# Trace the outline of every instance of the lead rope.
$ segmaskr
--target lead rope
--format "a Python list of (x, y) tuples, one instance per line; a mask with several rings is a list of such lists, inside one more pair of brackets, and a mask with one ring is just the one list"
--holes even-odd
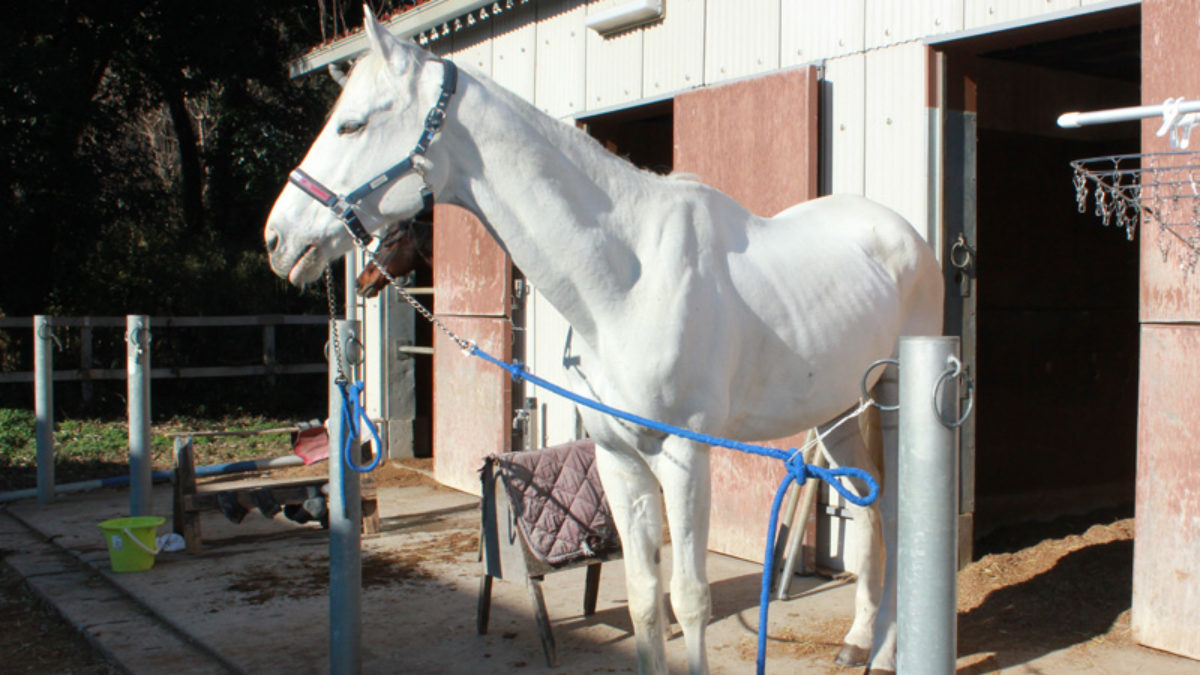
[[(362, 401), (366, 383), (359, 381), (350, 383), (344, 367), (341, 340), (337, 326), (337, 311), (331, 266), (327, 266), (324, 271), (328, 307), (329, 311), (331, 339), (337, 375), (334, 379), (342, 400), (342, 437), (339, 441), (340, 455), (348, 467), (359, 473), (366, 473), (375, 470), (381, 462), (383, 454), (383, 445), (375, 425), (367, 413)], [(360, 423), (364, 423), (374, 439), (373, 454), (369, 463), (362, 465), (354, 458), (354, 449), (362, 445), (358, 443)]]

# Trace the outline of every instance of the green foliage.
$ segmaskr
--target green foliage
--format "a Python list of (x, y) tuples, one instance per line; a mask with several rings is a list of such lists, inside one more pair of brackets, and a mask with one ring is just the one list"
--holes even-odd
[[(122, 475), (128, 472), (128, 428), (124, 422), (84, 419), (59, 421), (55, 433), (55, 483), (63, 483)], [(26, 410), (0, 408), (0, 491), (30, 488), (36, 486), (36, 444), (33, 412)], [(288, 426), (290, 422), (254, 415), (215, 418), (175, 417), (153, 426), (151, 440), (154, 470), (170, 469), (173, 465), (173, 441), (163, 434), (168, 432), (231, 429), (268, 429)], [(198, 465), (284, 455), (291, 451), (290, 434), (283, 433), (244, 437), (198, 438), (193, 441)]]
[(0, 454), (7, 455), (13, 453), (28, 444), (34, 442), (36, 433), (36, 420), (33, 412), (29, 410), (0, 408)]

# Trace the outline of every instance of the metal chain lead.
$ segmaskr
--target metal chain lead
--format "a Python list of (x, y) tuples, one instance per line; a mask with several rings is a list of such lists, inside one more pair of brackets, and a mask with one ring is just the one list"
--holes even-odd
[(337, 327), (337, 311), (333, 283), (332, 266), (325, 266), (324, 275), (330, 320), (331, 341), (337, 372), (337, 382), (344, 383), (349, 381), (344, 368), (340, 337)]
[(404, 300), (413, 307), (416, 311), (457, 345), (465, 352), (472, 350), (476, 345), (472, 342), (460, 337), (441, 322), (439, 318), (430, 311), (410, 294), (407, 291), (399, 280), (387, 271), (386, 266), (376, 257), (375, 252), (363, 246), (362, 250), (385, 278), (397, 291)]

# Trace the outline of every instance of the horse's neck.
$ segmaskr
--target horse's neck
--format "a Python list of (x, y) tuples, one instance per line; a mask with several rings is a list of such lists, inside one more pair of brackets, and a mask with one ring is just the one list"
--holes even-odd
[(594, 335), (603, 309), (630, 289), (640, 273), (631, 214), (637, 212), (639, 196), (650, 192), (643, 187), (652, 177), (629, 166), (587, 138), (538, 111), (490, 81), (468, 76), (464, 81), (455, 112), (440, 140), (448, 146), (453, 166), (443, 199), (463, 206), (477, 214), (530, 281), (559, 310), (584, 340)]

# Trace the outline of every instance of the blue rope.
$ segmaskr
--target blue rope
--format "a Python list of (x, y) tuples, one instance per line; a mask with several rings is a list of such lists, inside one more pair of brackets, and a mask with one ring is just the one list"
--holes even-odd
[[(802, 486), (810, 476), (825, 481), (847, 501), (860, 506), (870, 505), (878, 498), (879, 485), (867, 471), (853, 467), (841, 467), (829, 469), (805, 463), (802, 454), (794, 448), (786, 450), (748, 444), (709, 435), (651, 420), (578, 395), (532, 374), (520, 362), (508, 363), (491, 356), (473, 344), (467, 352), (506, 370), (516, 381), (525, 380), (578, 404), (638, 425), (705, 444), (778, 459), (784, 462), (787, 473), (774, 498), (770, 515), (761, 588), (756, 668), (759, 675), (765, 671), (768, 616), (773, 566), (772, 561), (780, 507), (787, 490), (794, 481)], [(842, 477), (852, 477), (861, 479), (868, 487), (867, 495), (860, 497), (837, 480)]]
[[(377, 468), (381, 461), (383, 453), (383, 445), (374, 424), (370, 419), (362, 404), (362, 399), (365, 383), (361, 381), (355, 382), (348, 387), (345, 381), (336, 382), (342, 398), (342, 432), (341, 447), (345, 464), (355, 471), (361, 473), (371, 472)], [(359, 465), (353, 456), (353, 449), (359, 446), (358, 442), (357, 423), (360, 419), (365, 421), (375, 441), (373, 457), (368, 465)]]

